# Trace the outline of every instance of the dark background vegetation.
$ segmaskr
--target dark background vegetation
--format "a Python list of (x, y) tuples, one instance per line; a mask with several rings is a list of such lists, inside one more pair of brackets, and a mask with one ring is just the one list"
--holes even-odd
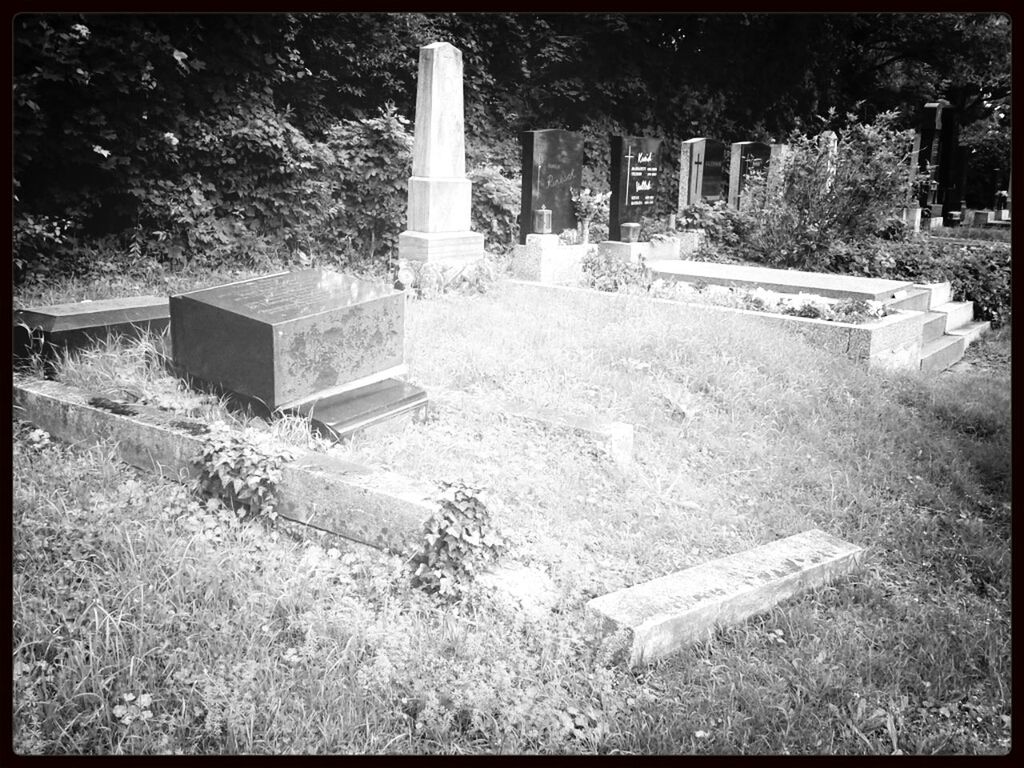
[(85, 274), (208, 263), (388, 263), (404, 222), (404, 196), (415, 103), (418, 47), (438, 40), (450, 41), (464, 52), (468, 168), (475, 187), (474, 225), (487, 233), (490, 243), (511, 242), (518, 212), (519, 131), (562, 126), (586, 136), (585, 185), (606, 188), (609, 133), (663, 136), (668, 169), (678, 167), (678, 141), (700, 135), (725, 140), (783, 140), (792, 131), (843, 130), (850, 114), (867, 123), (884, 111), (896, 111), (900, 128), (913, 128), (922, 104), (943, 97), (961, 110), (961, 142), (971, 148), (967, 206), (991, 206), (993, 193), (1008, 183), (1010, 122), (1010, 18), (991, 14), (509, 14), (345, 14), (165, 15), (24, 14), (14, 20), (14, 267), (17, 281), (65, 272)]

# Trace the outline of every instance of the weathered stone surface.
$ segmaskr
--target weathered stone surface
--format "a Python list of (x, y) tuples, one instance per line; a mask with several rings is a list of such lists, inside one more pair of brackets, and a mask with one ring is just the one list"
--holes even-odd
[[(281, 517), (314, 526), (366, 544), (406, 553), (419, 546), (421, 523), (438, 509), (431, 490), (393, 472), (366, 467), (302, 449), (290, 448), (296, 459), (284, 466), (278, 490)], [(69, 443), (89, 445), (108, 440), (114, 443), (122, 460), (147, 471), (155, 471), (176, 481), (199, 475), (191, 459), (201, 451), (203, 424), (150, 406), (129, 405), (130, 416), (88, 405), (89, 395), (56, 381), (15, 381), (14, 392), (15, 414)]]
[(736, 624), (806, 590), (825, 584), (858, 567), (863, 555), (863, 549), (819, 530), (811, 530), (596, 598), (588, 602), (585, 612), (599, 625), (602, 635), (624, 630), (630, 635), (629, 662), (631, 666), (654, 661), (710, 636), (716, 627)]
[(307, 399), (343, 390), (357, 381), (363, 384), (395, 375), (404, 363), (404, 327), (405, 295), (389, 286), (321, 269), (311, 269), (272, 275), (172, 296), (170, 301), (172, 345), (175, 365), (194, 377), (263, 402), (270, 409), (289, 407)]
[(626, 242), (611, 240), (607, 240), (598, 244), (599, 253), (603, 256), (614, 258), (633, 264), (638, 264), (641, 257), (646, 255), (648, 243), (632, 242)]
[(465, 176), (463, 76), (462, 52), (449, 43), (437, 42), (420, 48), (419, 60), (412, 175), (409, 182), (408, 229), (399, 235), (399, 256), (401, 260), (429, 261), (448, 260), (467, 262), (478, 259), (483, 255), (484, 239), (482, 234), (470, 232), (471, 183)]
[(34, 351), (49, 355), (60, 349), (74, 350), (89, 346), (115, 336), (136, 337), (146, 332), (161, 333), (168, 327), (170, 317), (167, 297), (139, 296), (23, 308), (14, 311), (14, 356), (19, 359)]

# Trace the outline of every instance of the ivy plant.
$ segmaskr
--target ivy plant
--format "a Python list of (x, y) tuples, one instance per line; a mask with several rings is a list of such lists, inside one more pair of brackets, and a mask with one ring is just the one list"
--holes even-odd
[(453, 601), (461, 598), (477, 573), (500, 556), (507, 548), (506, 541), (493, 525), (489, 511), (479, 497), (480, 490), (458, 481), (442, 483), (438, 511), (423, 523), (423, 549), (410, 559), (413, 586)]
[(195, 480), (193, 490), (204, 498), (216, 498), (233, 510), (240, 519), (258, 519), (272, 523), (277, 517), (276, 509), (277, 503), (276, 490), (284, 463), (293, 459), (293, 455), (286, 449), (272, 451), (237, 435), (225, 434), (223, 430), (213, 430), (204, 442), (201, 451), (192, 461), (200, 468), (199, 477)]

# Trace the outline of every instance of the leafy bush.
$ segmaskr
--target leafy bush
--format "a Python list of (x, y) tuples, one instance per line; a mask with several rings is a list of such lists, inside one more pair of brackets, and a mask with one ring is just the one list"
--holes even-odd
[(472, 215), (473, 229), (485, 235), (485, 248), (491, 253), (506, 254), (518, 240), (519, 235), (520, 179), (506, 177), (501, 166), (482, 164), (470, 169), (467, 175), (472, 183)]
[(603, 254), (596, 248), (591, 248), (583, 258), (581, 266), (586, 286), (603, 291), (613, 292), (632, 288), (646, 291), (651, 282), (649, 271), (641, 258), (639, 264), (632, 264), (607, 254)]
[(986, 243), (966, 244), (925, 237), (905, 242), (889, 242), (877, 239), (850, 243), (833, 243), (829, 251), (826, 265), (830, 270), (865, 276), (926, 282), (951, 281), (955, 299), (973, 301), (977, 318), (991, 321), (995, 327), (1011, 321), (1011, 249), (1003, 244)]
[(910, 189), (910, 132), (894, 130), (895, 113), (882, 113), (873, 124), (864, 124), (851, 114), (846, 129), (833, 145), (822, 136), (812, 137), (795, 134), (788, 139), (788, 148), (767, 172), (755, 172), (746, 178), (744, 197), (752, 203), (746, 207), (755, 224), (743, 237), (741, 247), (747, 258), (767, 264), (806, 269), (819, 269), (829, 246), (839, 240), (855, 241), (883, 234), (893, 240), (904, 236), (905, 229), (893, 220), (895, 213), (908, 204)]
[(677, 219), (677, 226), (684, 229), (704, 229), (708, 244), (724, 248), (737, 248), (750, 231), (754, 223), (749, 213), (730, 207), (724, 200), (710, 204), (699, 202), (685, 207), (681, 210)]

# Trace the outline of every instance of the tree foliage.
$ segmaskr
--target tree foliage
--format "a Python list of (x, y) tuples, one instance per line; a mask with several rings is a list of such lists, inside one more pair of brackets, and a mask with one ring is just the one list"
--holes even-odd
[[(505, 187), (517, 179), (519, 131), (560, 127), (583, 131), (587, 144), (586, 186), (607, 189), (607, 135), (617, 133), (663, 136), (670, 169), (680, 140), (704, 134), (728, 141), (782, 138), (792, 130), (843, 129), (847, 112), (867, 122), (883, 111), (896, 110), (898, 127), (912, 127), (920, 104), (942, 96), (961, 109), (963, 124), (988, 123), (989, 132), (966, 131), (986, 165), (1007, 163), (999, 141), (1009, 133), (1009, 17), (992, 14), (607, 14), (280, 13), (276, 14), (22, 14), (14, 19), (14, 121), (15, 265), (23, 275), (51, 267), (86, 267), (99, 247), (175, 264), (200, 259), (295, 259), (313, 252), (387, 260), (403, 222), (393, 206), (406, 161), (397, 126), (414, 117), (418, 48), (445, 39), (463, 51), (468, 166), (487, 166), (488, 199), (474, 204), (479, 213), (489, 206), (497, 231), (508, 229)], [(367, 196), (338, 187), (364, 179)]]

